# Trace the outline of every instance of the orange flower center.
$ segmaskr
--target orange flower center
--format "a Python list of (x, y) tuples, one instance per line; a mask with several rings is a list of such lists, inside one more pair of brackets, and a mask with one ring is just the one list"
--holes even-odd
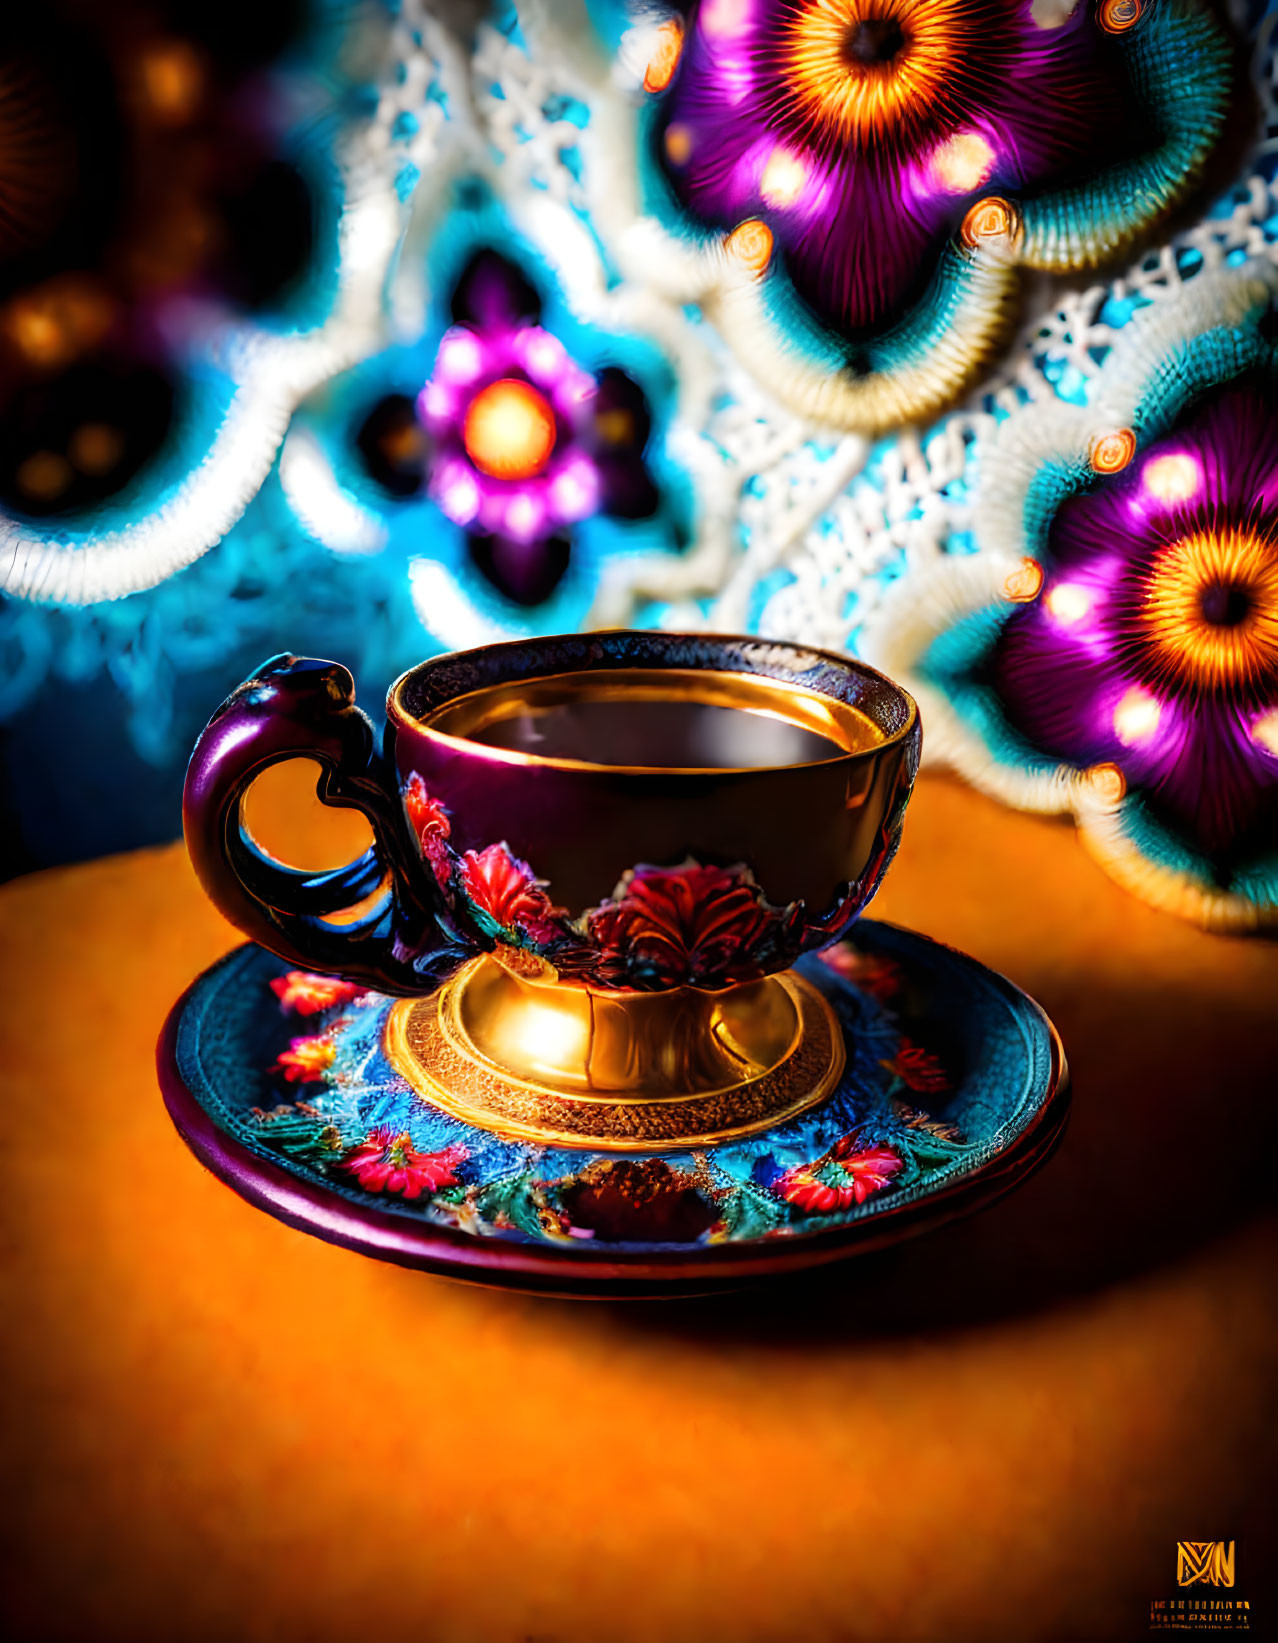
[(1253, 686), (1278, 670), (1278, 536), (1246, 528), (1226, 527), (1195, 532), (1168, 545), (1156, 558), (1145, 583), (1141, 613), (1160, 665), (1178, 682), (1204, 687)]
[(906, 117), (914, 121), (943, 96), (962, 28), (962, 0), (809, 0), (797, 8), (787, 28), (784, 60), (793, 91), (812, 122), (844, 141), (862, 141), (883, 133)]
[(671, 19), (661, 24), (656, 33), (654, 48), (645, 72), (643, 84), (647, 92), (658, 92), (664, 90), (669, 84), (677, 68), (683, 48), (683, 25), (678, 19)]
[(726, 239), (726, 249), (754, 274), (762, 273), (771, 258), (774, 241), (772, 233), (766, 224), (756, 217), (739, 224)]
[(501, 480), (529, 479), (543, 470), (555, 446), (556, 432), (554, 412), (545, 397), (529, 383), (509, 377), (489, 384), (474, 397), (466, 412), (462, 433), (464, 446), (474, 465), (488, 476)]

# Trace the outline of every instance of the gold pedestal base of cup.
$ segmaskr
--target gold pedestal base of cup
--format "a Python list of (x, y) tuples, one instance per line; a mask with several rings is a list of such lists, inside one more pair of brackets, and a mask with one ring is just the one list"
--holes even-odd
[(843, 1070), (845, 1055), (842, 1030), (830, 1005), (816, 989), (792, 971), (713, 994), (685, 988), (653, 993), (614, 993), (528, 981), (487, 956), (474, 960), (430, 997), (402, 1001), (391, 1010), (386, 1029), (387, 1058), (423, 1098), (473, 1125), (543, 1144), (621, 1151), (663, 1150), (722, 1142), (773, 1125), (812, 1106), (831, 1091)]

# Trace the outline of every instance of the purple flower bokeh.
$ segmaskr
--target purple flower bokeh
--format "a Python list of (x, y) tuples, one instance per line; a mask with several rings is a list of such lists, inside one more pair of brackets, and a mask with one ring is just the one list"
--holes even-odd
[(1071, 180), (1111, 165), (1130, 142), (1111, 44), (1086, 4), (1040, 25), (1028, 0), (992, 0), (980, 6), (945, 0), (704, 0), (689, 20), (680, 67), (663, 110), (662, 161), (681, 205), (703, 223), (730, 228), (747, 218), (762, 217), (771, 228), (798, 292), (829, 322), (852, 333), (898, 318), (930, 275), (941, 246), (976, 200), (1004, 190), (1016, 194)]
[(493, 253), (479, 253), (462, 277), (453, 305), (457, 320), (441, 338), (430, 377), (417, 398), (417, 413), (430, 441), (428, 492), (446, 516), (467, 532), (473, 557), (491, 581), (516, 602), (535, 605), (551, 593), (567, 568), (571, 528), (598, 513), (639, 518), (655, 510), (656, 494), (642, 457), (651, 422), (643, 392), (624, 372), (610, 367), (595, 375), (575, 363), (559, 339), (537, 323), (536, 298), (513, 266)]
[(1010, 615), (990, 662), (991, 676), (1010, 724), (1035, 747), (1080, 767), (1112, 763), (1161, 819), (1222, 866), (1278, 835), (1278, 415), (1265, 386), (1243, 382), (1215, 391), (1122, 471), (1063, 504), (1052, 525), (1044, 584), (1034, 603)]

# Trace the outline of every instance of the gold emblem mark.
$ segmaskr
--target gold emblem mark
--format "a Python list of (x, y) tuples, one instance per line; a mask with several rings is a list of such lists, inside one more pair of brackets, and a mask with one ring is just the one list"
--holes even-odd
[(1198, 1583), (1232, 1587), (1235, 1581), (1235, 1542), (1210, 1542), (1189, 1542), (1177, 1542), (1177, 1584), (1182, 1587)]

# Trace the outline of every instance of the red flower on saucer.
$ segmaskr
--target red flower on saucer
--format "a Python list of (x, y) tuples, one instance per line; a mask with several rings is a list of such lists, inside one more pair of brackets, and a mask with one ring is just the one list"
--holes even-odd
[(319, 1036), (292, 1038), (289, 1049), (280, 1053), (271, 1070), (281, 1073), (288, 1082), (307, 1082), (320, 1080), (335, 1057), (335, 1046), (326, 1036)]
[(796, 1167), (782, 1174), (775, 1183), (776, 1189), (785, 1200), (804, 1213), (835, 1213), (863, 1203), (870, 1195), (887, 1187), (904, 1166), (904, 1161), (893, 1149), (883, 1146), (858, 1148), (856, 1134), (841, 1137), (828, 1154), (828, 1161), (837, 1165), (848, 1179), (836, 1185), (827, 1184), (817, 1175), (823, 1164)]
[(612, 900), (587, 915), (587, 934), (602, 949), (601, 968), (621, 984), (669, 986), (684, 985), (723, 986), (734, 980), (750, 979), (759, 973), (757, 950), (763, 940), (789, 922), (790, 911), (769, 909), (748, 869), (702, 866), (691, 862), (669, 869), (641, 866), (624, 875)]
[(408, 1201), (456, 1184), (455, 1168), (470, 1156), (468, 1148), (458, 1143), (433, 1153), (422, 1153), (415, 1148), (408, 1133), (395, 1134), (389, 1127), (371, 1130), (366, 1139), (351, 1150), (342, 1167), (354, 1174), (360, 1185), (369, 1191), (398, 1193)]
[(890, 1072), (896, 1075), (913, 1091), (932, 1094), (941, 1093), (949, 1089), (949, 1080), (938, 1058), (929, 1052), (903, 1039), (895, 1057), (880, 1063)]
[(332, 977), (295, 970), (269, 981), (271, 988), (278, 998), (283, 1009), (292, 1010), (303, 1016), (316, 1014), (358, 997), (365, 989), (357, 985)]
[(860, 952), (848, 942), (837, 942), (820, 953), (820, 958), (833, 971), (881, 1003), (890, 999), (900, 992), (903, 982), (900, 966), (893, 960), (873, 954)]
[(491, 844), (479, 852), (469, 850), (461, 857), (459, 865), (462, 886), (472, 905), (504, 929), (515, 929), (548, 939), (559, 933), (551, 923), (562, 911), (553, 906), (545, 891), (543, 881), (538, 880), (529, 864), (513, 856), (506, 844)]

